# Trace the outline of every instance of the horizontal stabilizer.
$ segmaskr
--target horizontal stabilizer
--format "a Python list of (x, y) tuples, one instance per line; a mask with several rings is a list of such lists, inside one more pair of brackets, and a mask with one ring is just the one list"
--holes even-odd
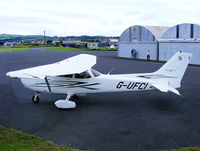
[(180, 95), (179, 91), (171, 86), (167, 83), (154, 83), (151, 85), (162, 92), (169, 92), (170, 91), (178, 95)]

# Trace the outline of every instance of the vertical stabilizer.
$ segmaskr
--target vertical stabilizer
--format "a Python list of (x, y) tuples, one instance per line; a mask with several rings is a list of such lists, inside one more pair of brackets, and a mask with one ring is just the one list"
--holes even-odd
[(154, 74), (159, 75), (163, 75), (169, 77), (168, 80), (169, 84), (175, 88), (179, 88), (180, 86), (181, 81), (188, 65), (190, 60), (191, 60), (192, 54), (190, 53), (184, 53), (179, 51), (158, 70), (155, 72), (154, 73)]

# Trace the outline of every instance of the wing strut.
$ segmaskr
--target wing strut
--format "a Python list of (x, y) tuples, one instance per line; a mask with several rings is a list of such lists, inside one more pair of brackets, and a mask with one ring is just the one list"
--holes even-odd
[(51, 90), (51, 88), (48, 81), (47, 77), (45, 77), (45, 81), (47, 85), (49, 92), (53, 92)]

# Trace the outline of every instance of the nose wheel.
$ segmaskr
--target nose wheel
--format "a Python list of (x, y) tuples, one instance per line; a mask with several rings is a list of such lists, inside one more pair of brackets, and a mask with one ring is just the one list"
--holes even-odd
[(39, 93), (36, 93), (36, 95), (32, 97), (32, 101), (35, 103), (38, 103), (39, 101)]

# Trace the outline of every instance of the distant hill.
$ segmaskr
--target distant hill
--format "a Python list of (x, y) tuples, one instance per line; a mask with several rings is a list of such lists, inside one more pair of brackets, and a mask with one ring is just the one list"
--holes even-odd
[[(20, 35), (4, 34), (0, 34), (0, 42), (5, 42), (7, 41), (12, 42), (25, 41), (30, 42), (36, 40), (43, 40), (44, 38), (44, 36), (42, 35)], [(98, 41), (107, 40), (111, 38), (117, 38), (119, 37), (114, 37), (98, 36), (90, 36), (85, 35), (81, 36), (69, 36), (61, 37), (53, 36), (55, 37), (46, 36), (45, 39), (48, 40), (52, 40), (54, 39), (62, 41), (69, 40), (73, 40), (90, 41)]]
[[(18, 41), (31, 40), (29, 41), (34, 40), (42, 40), (44, 37), (41, 35), (19, 35), (5, 34), (0, 34), (0, 41), (4, 41), (2, 42), (9, 41)], [(47, 36), (46, 38), (51, 38)]]

